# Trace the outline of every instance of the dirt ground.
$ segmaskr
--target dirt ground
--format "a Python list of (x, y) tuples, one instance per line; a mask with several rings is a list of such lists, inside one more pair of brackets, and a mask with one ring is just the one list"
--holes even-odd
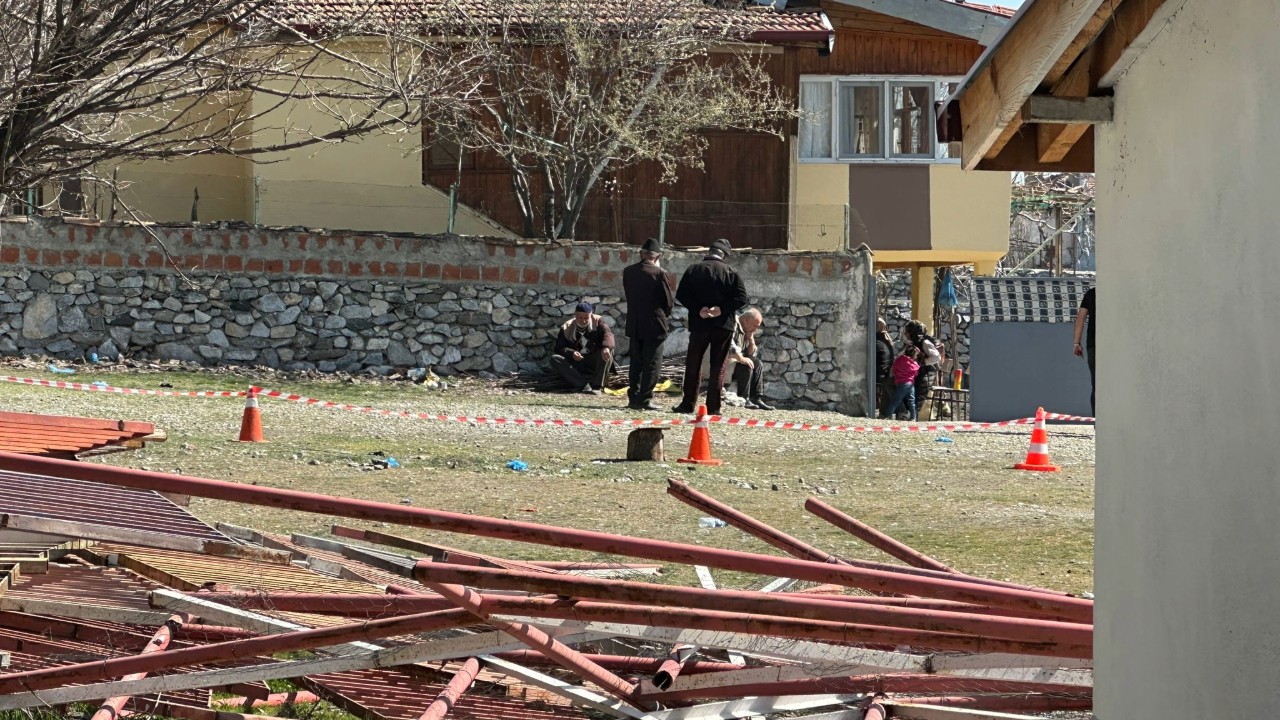
[[(804, 511), (804, 499), (814, 496), (965, 572), (1075, 592), (1092, 591), (1094, 428), (1050, 426), (1050, 452), (1061, 473), (1031, 473), (1010, 469), (1025, 456), (1030, 429), (1026, 426), (977, 432), (889, 434), (788, 431), (712, 426), (714, 452), (726, 463), (717, 468), (683, 466), (672, 461), (686, 452), (691, 430), (677, 427), (666, 432), (667, 463), (624, 463), (626, 428), (535, 428), (402, 419), (262, 399), (266, 444), (236, 443), (243, 403), (239, 400), (131, 396), (0, 383), (0, 409), (148, 421), (167, 432), (170, 440), (96, 461), (126, 466), (744, 550), (778, 553), (733, 528), (699, 528), (699, 512), (666, 495), (667, 478), (676, 478), (809, 543), (842, 556), (884, 561), (885, 556)], [(250, 383), (327, 400), (416, 412), (535, 418), (633, 418), (621, 398), (503, 390), (479, 381), (463, 381), (433, 392), (407, 382), (331, 380), (284, 381), (276, 377), (247, 378), (226, 373), (170, 371), (107, 372), (83, 366), (75, 376), (54, 375), (42, 366), (0, 366), (0, 374), (154, 389), (204, 390), (243, 389)], [(190, 507), (200, 518), (275, 532), (322, 534), (338, 519), (196, 499)], [(383, 531), (519, 559), (604, 559), (542, 546), (383, 526)], [(850, 423), (850, 418), (833, 413), (783, 410), (767, 413), (738, 410), (734, 415), (833, 424)], [(716, 580), (726, 586), (760, 586), (769, 579), (717, 571)], [(692, 569), (672, 566), (666, 572), (667, 581), (696, 585)], [(396, 458), (402, 467), (378, 471), (369, 465), (375, 451)], [(513, 458), (528, 463), (528, 471), (514, 472), (506, 467)]]

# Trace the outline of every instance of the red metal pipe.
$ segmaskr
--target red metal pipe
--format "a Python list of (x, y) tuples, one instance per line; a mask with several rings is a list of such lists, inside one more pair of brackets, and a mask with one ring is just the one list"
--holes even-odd
[(661, 690), (667, 690), (682, 672), (685, 664), (696, 653), (696, 647), (682, 644), (676, 644), (672, 648), (668, 656), (663, 662), (652, 678), (652, 683)]
[(971, 579), (924, 577), (735, 551), (479, 516), (415, 507), (410, 507), (177, 475), (0, 452), (0, 468), (16, 472), (50, 475), (116, 485), (184, 494), (198, 497), (395, 523), (473, 535), (685, 564), (698, 564), (722, 569), (862, 588), (873, 591), (949, 599), (976, 604), (1016, 608), (1025, 612), (1055, 615), (1083, 622), (1091, 621), (1093, 604), (1091, 600), (981, 584)]
[(1035, 694), (952, 696), (895, 697), (892, 703), (930, 705), (979, 710), (1027, 712), (1049, 712), (1079, 710), (1090, 710), (1094, 704), (1090, 694), (1067, 694), (1055, 693), (1042, 695)]
[(419, 720), (442, 720), (456, 705), (460, 697), (464, 694), (474, 681), (480, 669), (480, 663), (478, 659), (473, 657), (468, 659), (455, 673), (453, 677), (435, 699), (420, 716)]
[(470, 589), (461, 586), (441, 583), (429, 583), (428, 587), (456, 604), (471, 614), (539, 651), (565, 668), (627, 702), (643, 709), (648, 709), (635, 700), (637, 686), (588, 660), (572, 649), (535, 627), (525, 624), (490, 619), (490, 611), (484, 608), (482, 596)]
[(0, 676), (0, 694), (42, 690), (67, 684), (80, 684), (113, 679), (133, 673), (146, 672), (295, 650), (311, 649), (362, 640), (372, 640), (396, 635), (426, 632), (474, 624), (474, 618), (462, 609), (353, 623), (319, 629), (311, 629), (167, 651), (8, 674)]
[(886, 720), (887, 716), (885, 708), (881, 703), (881, 699), (876, 699), (870, 703), (864, 713), (862, 720)]
[(813, 678), (732, 686), (696, 688), (650, 694), (645, 698), (660, 702), (669, 703), (732, 697), (860, 693), (872, 694), (895, 693), (983, 692), (1060, 693), (1066, 692), (1077, 693), (1083, 689), (1059, 685), (973, 678), (963, 678), (921, 674), (892, 674)]
[(716, 590), (502, 569), (447, 565), (420, 561), (414, 571), (418, 581), (453, 583), (491, 589), (520, 590), (566, 597), (596, 599), (611, 602), (713, 610), (848, 623), (897, 627), (936, 632), (960, 633), (1052, 644), (1089, 645), (1093, 642), (1093, 626), (1036, 619), (985, 616), (974, 614), (833, 601), (817, 596), (780, 595), (753, 591)]
[(827, 552), (806, 543), (747, 515), (724, 503), (691, 488), (688, 484), (676, 479), (668, 479), (668, 494), (695, 508), (720, 519), (732, 526), (757, 538), (770, 545), (798, 558), (826, 563), (851, 564)]
[(805, 509), (811, 513), (893, 557), (914, 567), (934, 570), (946, 573), (957, 573), (954, 569), (910, 547), (815, 498), (806, 499)]
[(908, 646), (924, 649), (964, 652), (1001, 652), (1053, 657), (1091, 658), (1092, 645), (1035, 642), (968, 635), (753, 614), (694, 609), (678, 609), (567, 600), (487, 595), (483, 596), (483, 609), (490, 614), (519, 615), (569, 620), (607, 622), (773, 636), (861, 645)]
[(282, 693), (273, 693), (264, 698), (237, 697), (211, 700), (212, 704), (219, 705), (231, 705), (250, 708), (275, 707), (292, 704), (304, 704), (320, 702), (321, 698), (309, 691), (291, 691)]
[[(167, 649), (172, 639), (174, 630), (190, 621), (190, 616), (183, 613), (175, 613), (156, 631), (151, 639), (138, 655), (140, 657), (163, 651)], [(131, 696), (115, 696), (104, 701), (93, 715), (90, 720), (114, 720), (129, 701)], [(138, 680), (146, 677), (147, 672), (137, 672), (123, 677), (122, 680)]]
[[(582, 653), (582, 656), (603, 667), (618, 673), (628, 673), (651, 674), (657, 672), (665, 661), (663, 658), (656, 658)], [(741, 666), (730, 663), (711, 661), (688, 661), (683, 664), (681, 674), (688, 675), (735, 670), (742, 670)], [(495, 654), (497, 657), (525, 665), (554, 666), (554, 662), (537, 651), (525, 650)]]

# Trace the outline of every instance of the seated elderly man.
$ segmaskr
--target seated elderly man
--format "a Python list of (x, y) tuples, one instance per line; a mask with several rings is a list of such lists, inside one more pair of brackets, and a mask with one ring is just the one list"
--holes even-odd
[(735, 363), (732, 373), (738, 395), (746, 400), (745, 408), (749, 409), (770, 410), (775, 409), (764, 402), (762, 394), (763, 384), (763, 364), (760, 359), (756, 336), (763, 322), (763, 317), (761, 311), (753, 307), (745, 310), (738, 316), (732, 337), (729, 358)]
[(586, 302), (581, 302), (576, 306), (574, 316), (562, 325), (556, 336), (551, 366), (564, 380), (570, 389), (589, 394), (600, 394), (607, 378), (612, 369), (615, 340), (607, 321), (600, 315), (594, 314), (592, 306)]

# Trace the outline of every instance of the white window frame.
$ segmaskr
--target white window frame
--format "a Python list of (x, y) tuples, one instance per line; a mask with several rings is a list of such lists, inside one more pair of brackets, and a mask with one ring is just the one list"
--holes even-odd
[[(945, 157), (946, 144), (938, 142), (931, 114), (927, 116), (933, 148), (933, 155), (894, 155), (893, 150), (894, 143), (893, 124), (893, 91), (896, 86), (931, 85), (930, 108), (946, 92), (949, 84), (960, 82), (961, 78), (953, 76), (924, 76), (800, 75), (799, 82), (827, 82), (831, 86), (830, 141), (832, 156), (827, 158), (798, 158), (799, 163), (822, 164), (923, 164), (959, 163), (961, 158)], [(881, 104), (880, 154), (841, 156), (840, 129), (842, 118), (838, 92), (842, 85), (861, 86), (880, 86)]]

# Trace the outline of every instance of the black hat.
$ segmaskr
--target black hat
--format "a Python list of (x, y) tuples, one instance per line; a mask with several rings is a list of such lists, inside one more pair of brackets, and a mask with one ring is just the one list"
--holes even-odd
[(723, 255), (727, 256), (730, 252), (732, 248), (728, 240), (723, 238), (720, 238), (712, 242), (710, 249)]
[(658, 253), (662, 252), (662, 244), (655, 238), (647, 238), (643, 244), (642, 250), (648, 252)]
[(580, 302), (576, 305), (575, 312), (593, 313), (593, 308), (591, 304), (584, 301)]

